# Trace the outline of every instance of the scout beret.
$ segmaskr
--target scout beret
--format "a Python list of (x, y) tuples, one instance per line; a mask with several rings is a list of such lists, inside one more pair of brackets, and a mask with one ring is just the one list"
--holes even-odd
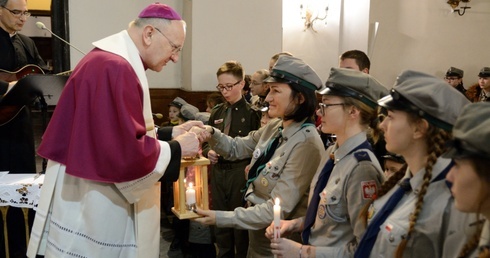
[(180, 113), (184, 119), (185, 120), (194, 120), (196, 119), (196, 115), (199, 111), (198, 108), (190, 104), (187, 104), (187, 103), (181, 106)]
[(173, 101), (168, 104), (168, 106), (174, 106), (180, 109), (184, 104), (188, 104), (185, 100), (179, 97), (176, 97)]
[(482, 78), (490, 77), (490, 67), (483, 67), (480, 71), (478, 75), (478, 77), (484, 77)]
[(182, 20), (181, 16), (173, 9), (170, 6), (156, 2), (151, 4), (141, 11), (139, 15), (137, 16), (140, 18), (158, 18), (170, 20)]
[(294, 83), (301, 86), (305, 87), (311, 90), (320, 90), (323, 84), (321, 80), (315, 71), (307, 64), (302, 60), (296, 57), (290, 56), (280, 56), (278, 60), (272, 69), (269, 77), (264, 80), (264, 82), (271, 82)]
[(377, 100), (387, 95), (389, 91), (383, 85), (370, 75), (353, 69), (337, 68), (331, 68), (330, 74), (326, 84), (326, 88), (319, 92), (319, 94), (326, 95), (333, 95), (356, 98), (366, 104), (373, 108), (377, 108)]
[(454, 67), (450, 67), (447, 71), (446, 73), (446, 77), (451, 76), (456, 76), (460, 78), (463, 78), (464, 75), (464, 71), (460, 69)]
[(391, 160), (395, 162), (403, 164), (406, 163), (405, 158), (404, 160), (403, 156), (396, 154), (392, 153), (388, 153), (385, 155), (381, 157), (385, 159), (386, 160)]
[(396, 80), (394, 88), (390, 91), (390, 95), (378, 100), (378, 104), (383, 107), (390, 110), (402, 110), (417, 114), (422, 117), (435, 126), (445, 130), (450, 131), (462, 109), (466, 105), (470, 103), (468, 99), (458, 91), (449, 85), (443, 80), (427, 74), (416, 71), (408, 70), (401, 73)]
[(459, 158), (471, 156), (479, 156), (481, 157), (490, 158), (490, 109), (490, 103), (486, 102), (479, 102), (467, 105), (463, 110), (457, 119), (453, 129), (453, 140), (450, 141), (448, 151), (442, 156), (446, 158)]

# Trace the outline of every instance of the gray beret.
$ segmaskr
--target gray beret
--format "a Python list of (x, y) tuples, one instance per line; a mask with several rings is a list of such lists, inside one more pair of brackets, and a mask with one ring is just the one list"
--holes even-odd
[(377, 100), (387, 95), (389, 91), (379, 82), (373, 77), (357, 70), (341, 68), (331, 68), (330, 74), (326, 84), (326, 88), (319, 92), (319, 94), (326, 95), (333, 95), (356, 98), (366, 104), (373, 108), (377, 108)]
[(188, 103), (185, 104), (184, 103), (180, 109), (180, 113), (184, 119), (185, 120), (194, 120), (196, 119), (196, 115), (199, 111), (198, 108), (190, 104), (186, 104)]
[(463, 78), (464, 74), (464, 71), (460, 69), (454, 67), (450, 67), (447, 71), (446, 73), (446, 77), (449, 76), (456, 76), (460, 78)]
[(401, 73), (396, 80), (394, 88), (390, 91), (390, 95), (383, 98), (378, 101), (379, 105), (388, 109), (395, 110), (403, 110), (417, 114), (425, 119), (431, 124), (447, 131), (450, 131), (462, 109), (466, 105), (470, 103), (468, 99), (458, 91), (439, 78), (423, 73), (416, 71), (408, 70)]
[(173, 101), (168, 104), (168, 106), (174, 106), (180, 109), (184, 104), (188, 104), (185, 100), (179, 97), (176, 97)]
[(271, 82), (294, 83), (312, 90), (320, 90), (323, 84), (321, 80), (315, 71), (307, 64), (302, 60), (296, 57), (290, 56), (280, 56), (278, 60), (272, 69), (270, 76), (263, 81), (266, 82)]
[(490, 67), (483, 67), (480, 71), (478, 75), (478, 77), (484, 77), (482, 78), (490, 77)]
[(459, 158), (471, 156), (477, 156), (490, 158), (490, 103), (486, 102), (480, 102), (467, 105), (463, 110), (455, 123), (453, 130), (453, 140), (450, 142), (448, 151), (442, 156), (448, 158)]

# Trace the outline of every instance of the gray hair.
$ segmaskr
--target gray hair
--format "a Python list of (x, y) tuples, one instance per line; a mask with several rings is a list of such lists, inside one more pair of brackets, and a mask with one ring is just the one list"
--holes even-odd
[(0, 0), (0, 6), (6, 6), (8, 1), (9, 0)]
[(136, 18), (138, 19), (134, 20), (134, 26), (141, 28), (147, 25), (157, 26), (161, 26), (162, 30), (171, 24), (171, 21), (167, 19), (155, 18)]

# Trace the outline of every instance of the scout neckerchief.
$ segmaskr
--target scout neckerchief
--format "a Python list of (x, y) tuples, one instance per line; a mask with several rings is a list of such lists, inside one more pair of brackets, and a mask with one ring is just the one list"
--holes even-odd
[[(320, 193), (322, 192), (326, 185), (335, 165), (333, 158), (329, 158), (321, 172), (316, 183), (313, 194), (310, 201), (308, 205), (306, 216), (305, 215), (304, 228), (302, 235), (303, 243), (307, 245), (311, 232), (311, 228), (314, 224), (320, 200)], [(360, 149), (367, 149), (372, 151), (371, 145), (367, 140), (362, 143), (349, 152), (346, 156), (351, 154)]]
[[(385, 222), (387, 218), (392, 212), (396, 206), (405, 194), (406, 193), (411, 191), (410, 181), (409, 183), (410, 178), (406, 178), (399, 184), (400, 186), (393, 194), (375, 216), (372, 221), (369, 225), (360, 241), (357, 249), (354, 256), (356, 258), (364, 257), (369, 256), (376, 241), (378, 234), (380, 230), (380, 226)], [(438, 176), (431, 181), (431, 183), (439, 181), (445, 178), (447, 174), (453, 165), (452, 161)]]

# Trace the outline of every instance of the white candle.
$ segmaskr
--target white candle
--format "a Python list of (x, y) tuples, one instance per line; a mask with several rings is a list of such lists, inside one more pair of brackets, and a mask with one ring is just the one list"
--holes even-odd
[(275, 205), (273, 206), (274, 218), (274, 239), (276, 239), (280, 238), (280, 229), (281, 211), (280, 202), (279, 198), (276, 198), (275, 201)]
[(186, 190), (186, 204), (188, 205), (192, 205), (196, 203), (196, 193), (192, 183), (189, 183), (189, 187)]

